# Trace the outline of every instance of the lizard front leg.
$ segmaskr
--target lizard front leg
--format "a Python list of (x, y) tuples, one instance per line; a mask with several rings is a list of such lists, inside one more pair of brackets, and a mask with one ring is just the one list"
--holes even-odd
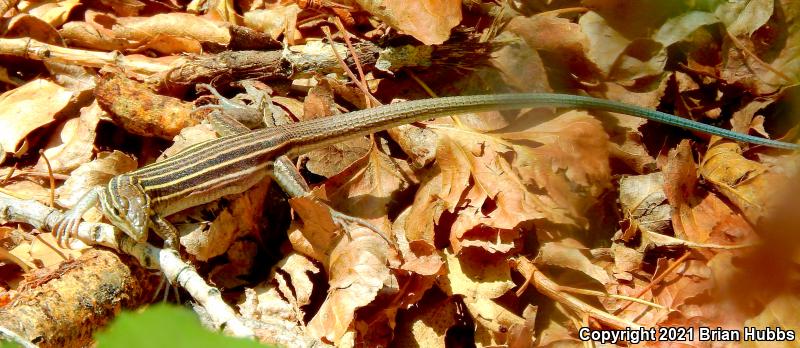
[(179, 246), (178, 237), (178, 230), (168, 221), (164, 218), (155, 214), (151, 219), (153, 224), (152, 225), (154, 230), (164, 241), (164, 248), (170, 249), (174, 251), (178, 251)]
[(69, 240), (77, 234), (79, 225), (83, 215), (91, 208), (97, 204), (101, 193), (105, 188), (101, 186), (97, 186), (86, 192), (70, 210), (64, 213), (54, 225), (52, 231), (56, 239), (59, 246), (64, 247), (68, 244)]

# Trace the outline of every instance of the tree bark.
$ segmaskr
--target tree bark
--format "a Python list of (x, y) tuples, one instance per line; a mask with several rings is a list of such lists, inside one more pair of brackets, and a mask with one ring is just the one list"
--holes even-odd
[(43, 276), (28, 280), (24, 285), (20, 286), (20, 293), (12, 302), (0, 310), (0, 324), (40, 347), (82, 347), (92, 344), (92, 334), (98, 329), (105, 326), (123, 309), (136, 308), (152, 300), (152, 295), (160, 282), (161, 276), (140, 266), (134, 259), (120, 256), (113, 252), (101, 249), (91, 249), (77, 259), (62, 263), (59, 268)]

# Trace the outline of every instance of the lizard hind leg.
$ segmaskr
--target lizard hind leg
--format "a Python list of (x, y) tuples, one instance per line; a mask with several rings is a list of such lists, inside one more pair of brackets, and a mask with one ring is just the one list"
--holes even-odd
[(347, 224), (351, 223), (363, 226), (376, 233), (390, 245), (393, 244), (381, 230), (373, 224), (363, 219), (351, 216), (334, 209), (310, 194), (310, 188), (289, 158), (285, 156), (281, 156), (274, 161), (271, 170), (271, 175), (277, 184), (291, 197), (296, 197), (307, 196), (328, 208), (334, 223), (345, 231), (350, 238)]

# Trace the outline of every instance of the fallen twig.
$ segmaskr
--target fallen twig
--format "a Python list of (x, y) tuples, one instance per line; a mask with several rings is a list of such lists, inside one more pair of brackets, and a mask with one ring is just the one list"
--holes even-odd
[[(230, 306), (224, 302), (218, 289), (210, 286), (204, 281), (192, 266), (182, 261), (177, 254), (169, 250), (157, 248), (147, 243), (138, 243), (129, 238), (111, 225), (100, 223), (92, 223), (82, 222), (79, 227), (77, 239), (88, 245), (101, 245), (122, 251), (134, 257), (146, 268), (160, 270), (172, 284), (178, 284), (188, 291), (195, 301), (201, 304), (206, 310), (215, 328), (224, 328), (225, 332), (237, 337), (254, 337), (253, 331), (243, 323)], [(0, 220), (22, 222), (28, 223), (39, 229), (50, 230), (62, 214), (59, 210), (47, 207), (35, 201), (18, 199), (0, 194)]]

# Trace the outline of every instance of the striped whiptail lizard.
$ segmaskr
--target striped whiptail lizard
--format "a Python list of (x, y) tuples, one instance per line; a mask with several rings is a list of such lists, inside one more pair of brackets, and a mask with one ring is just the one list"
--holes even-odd
[[(473, 112), (541, 107), (561, 107), (591, 109), (621, 113), (700, 132), (716, 135), (738, 141), (796, 151), (799, 145), (739, 133), (657, 111), (618, 102), (589, 97), (564, 94), (531, 93), (447, 97), (401, 102), (353, 112), (252, 131), (244, 127), (220, 132), (222, 137), (193, 145), (167, 159), (115, 177), (104, 187), (98, 186), (87, 193), (56, 225), (54, 231), (60, 243), (64, 243), (75, 234), (82, 215), (99, 201), (104, 215), (115, 225), (136, 241), (145, 241), (151, 228), (164, 239), (169, 247), (176, 247), (177, 230), (164, 217), (185, 209), (213, 201), (227, 195), (243, 192), (270, 174), (289, 196), (300, 196), (308, 192), (308, 187), (289, 159), (312, 150), (352, 138), (384, 130), (399, 125), (435, 118)], [(343, 213), (337, 218), (347, 218)]]

